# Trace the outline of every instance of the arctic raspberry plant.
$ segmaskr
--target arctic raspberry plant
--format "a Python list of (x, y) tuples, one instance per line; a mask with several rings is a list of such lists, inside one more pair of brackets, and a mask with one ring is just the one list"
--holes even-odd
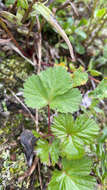
[[(46, 165), (55, 167), (55, 163), (59, 166), (60, 161), (60, 170), (56, 169), (53, 171), (51, 179), (48, 185), (48, 190), (55, 190), (53, 189), (62, 190), (94, 190), (95, 184), (95, 180), (93, 176), (90, 176), (92, 164), (92, 159), (87, 157), (87, 148), (89, 149), (91, 144), (94, 142), (99, 130), (98, 126), (94, 120), (90, 117), (85, 114), (81, 114), (74, 120), (73, 113), (79, 110), (79, 107), (81, 103), (82, 97), (80, 91), (74, 87), (72, 80), (73, 80), (71, 74), (66, 71), (66, 69), (60, 66), (55, 67), (46, 69), (45, 71), (41, 71), (38, 75), (33, 75), (28, 78), (24, 84), (24, 92), (25, 102), (29, 107), (33, 108), (40, 109), (46, 106), (48, 110), (48, 134), (46, 139), (40, 137), (37, 143), (36, 149), (37, 155), (40, 159), (42, 163)], [(51, 109), (57, 112), (57, 116), (54, 117), (52, 125), (50, 122), (50, 111)]]

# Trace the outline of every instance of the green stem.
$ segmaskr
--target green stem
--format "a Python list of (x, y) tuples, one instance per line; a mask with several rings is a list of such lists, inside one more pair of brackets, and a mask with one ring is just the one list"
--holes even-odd
[(23, 17), (22, 22), (23, 24), (25, 22), (28, 17), (28, 16), (32, 9), (32, 7), (37, 0), (33, 0), (29, 7), (26, 11)]

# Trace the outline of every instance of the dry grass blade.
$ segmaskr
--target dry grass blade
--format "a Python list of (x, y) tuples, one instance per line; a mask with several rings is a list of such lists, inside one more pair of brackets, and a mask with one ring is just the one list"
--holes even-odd
[(0, 44), (4, 44), (8, 43), (11, 39), (0, 39)]
[(26, 178), (30, 176), (31, 176), (35, 169), (38, 163), (39, 158), (37, 157), (36, 156), (32, 165), (24, 174), (25, 175), (23, 175), (18, 178), (18, 182), (21, 182)]

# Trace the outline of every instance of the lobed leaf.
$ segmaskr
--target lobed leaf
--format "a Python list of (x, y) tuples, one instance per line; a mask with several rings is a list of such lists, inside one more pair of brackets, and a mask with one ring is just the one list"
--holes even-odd
[(55, 139), (52, 143), (53, 144), (49, 144), (49, 142), (45, 140), (42, 140), (42, 139), (38, 141), (37, 144), (36, 150), (37, 154), (40, 158), (42, 163), (49, 165), (50, 165), (50, 158), (52, 163), (53, 167), (58, 161), (59, 157), (59, 141)]
[(107, 98), (107, 80), (105, 79), (106, 80), (103, 79), (99, 84), (95, 90), (89, 93), (89, 95), (95, 98), (102, 99)]
[(86, 84), (86, 83), (88, 80), (88, 74), (86, 72), (82, 72), (78, 70), (74, 72), (72, 76), (72, 80), (73, 86), (74, 87), (80, 86)]
[(61, 171), (57, 171), (59, 170), (54, 171), (50, 182), (48, 186), (48, 190), (58, 189), (59, 190), (94, 190), (95, 183), (95, 179), (91, 176), (89, 175), (91, 171), (91, 167), (92, 163), (89, 159), (84, 157), (83, 159), (78, 160), (74, 160), (70, 161), (65, 159), (63, 161), (63, 170)]
[(69, 159), (75, 159), (80, 158), (83, 156), (84, 152), (84, 145), (87, 144), (89, 144), (88, 145), (92, 143), (97, 135), (98, 135), (98, 131), (99, 129), (97, 125), (93, 119), (87, 118), (87, 116), (85, 114), (78, 117), (74, 123), (73, 117), (69, 114), (61, 114), (57, 117), (55, 117), (54, 122), (51, 128), (52, 131), (55, 136), (61, 140), (61, 144), (62, 156), (66, 156)]
[(42, 71), (39, 75), (33, 75), (30, 77), (28, 79), (25, 83), (24, 86), (24, 95), (26, 104), (30, 107), (35, 108), (41, 108), (49, 104), (50, 106), (50, 108), (55, 109), (60, 112), (64, 113), (69, 112), (73, 113), (71, 112), (77, 111), (79, 106), (81, 102), (81, 95), (79, 90), (77, 89), (72, 89), (71, 79), (70, 75), (66, 70), (65, 68), (56, 66), (57, 67), (47, 69), (46, 71)]

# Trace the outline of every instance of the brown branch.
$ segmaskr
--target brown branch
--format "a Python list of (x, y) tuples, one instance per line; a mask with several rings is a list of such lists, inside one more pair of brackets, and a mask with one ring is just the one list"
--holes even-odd
[(77, 9), (74, 3), (70, 2), (69, 3), (74, 11), (74, 13), (77, 15), (75, 16), (79, 16), (78, 10)]
[(11, 39), (15, 45), (20, 51), (24, 56), (28, 57), (28, 56), (19, 45), (17, 41), (15, 39), (12, 34), (7, 27), (3, 20), (0, 18), (0, 23), (2, 27), (6, 32)]
[(15, 0), (15, 1), (12, 7), (9, 8), (11, 9), (7, 10), (12, 13), (17, 7), (17, 0)]
[(100, 83), (100, 81), (91, 76), (88, 76), (88, 78), (89, 78), (97, 83)]
[(58, 7), (56, 11), (58, 11), (62, 9), (63, 9), (69, 5), (70, 1), (71, 0), (67, 0), (67, 1), (62, 4), (62, 5)]
[(26, 106), (16, 95), (12, 90), (8, 88), (9, 92), (11, 92), (11, 93), (15, 98), (22, 106), (29, 114), (33, 121), (35, 122), (35, 119), (31, 112)]

